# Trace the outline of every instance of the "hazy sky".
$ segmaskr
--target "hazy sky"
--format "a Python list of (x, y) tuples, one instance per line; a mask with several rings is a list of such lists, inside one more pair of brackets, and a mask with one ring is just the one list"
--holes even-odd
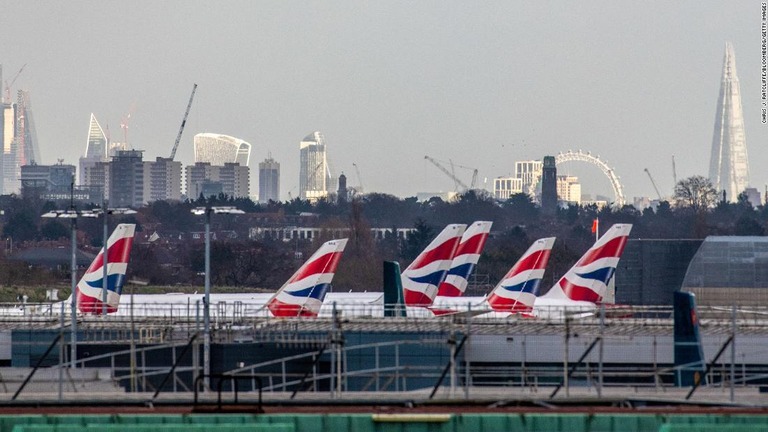
[[(2, 6), (0, 56), (5, 80), (10, 80), (23, 64), (28, 64), (13, 88), (30, 90), (43, 164), (61, 158), (74, 165), (84, 151), (90, 112), (111, 130), (112, 140), (122, 140), (120, 121), (133, 107), (127, 140), (148, 159), (170, 154), (193, 83), (199, 87), (177, 156), (185, 165), (193, 160), (192, 136), (203, 131), (233, 135), (252, 143), (252, 192), (257, 193), (256, 165), (270, 153), (281, 165), (281, 197), (298, 194), (299, 140), (316, 129), (324, 133), (335, 172), (346, 172), (351, 186), (359, 183), (352, 164), (358, 164), (365, 189), (405, 196), (421, 191), (453, 190), (453, 182), (424, 160), (424, 155), (479, 169), (481, 179), (513, 174), (514, 160), (536, 159), (570, 149), (582, 149), (602, 156), (621, 178), (627, 198), (656, 195), (643, 169), (649, 168), (663, 194), (672, 193), (672, 154), (676, 157), (678, 178), (707, 173), (725, 41), (733, 42), (743, 98), (752, 185), (762, 191), (768, 180), (768, 127), (760, 122), (760, 1), (722, 2), (583, 1), (579, 2), (474, 1), (100, 1), (5, 1)], [(571, 164), (558, 170), (583, 177), (582, 191), (612, 195), (608, 181), (591, 165)], [(469, 182), (471, 171), (458, 169), (456, 173)]]

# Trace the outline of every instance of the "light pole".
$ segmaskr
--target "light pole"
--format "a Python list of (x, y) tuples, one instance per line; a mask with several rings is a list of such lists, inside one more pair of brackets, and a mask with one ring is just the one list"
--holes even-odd
[(108, 200), (104, 198), (101, 209), (95, 209), (92, 211), (95, 215), (99, 215), (103, 216), (103, 244), (102, 255), (103, 261), (102, 265), (103, 269), (102, 290), (102, 316), (107, 316), (108, 290), (108, 239), (108, 215), (113, 214), (133, 215), (137, 213), (136, 211), (128, 208), (110, 208), (107, 206)]
[(209, 387), (210, 365), (210, 291), (211, 287), (210, 282), (210, 222), (212, 213), (219, 214), (244, 214), (245, 212), (234, 207), (228, 206), (214, 206), (210, 207), (198, 207), (191, 210), (192, 214), (199, 216), (205, 215), (205, 254), (204, 299), (203, 303), (204, 307), (203, 313), (204, 317), (204, 339), (203, 358), (204, 372), (206, 387)]
[(77, 341), (77, 298), (76, 287), (77, 281), (76, 238), (77, 226), (76, 221), (79, 215), (72, 205), (71, 210), (56, 210), (43, 214), (42, 217), (47, 218), (65, 218), (71, 220), (71, 311), (71, 355), (70, 353), (72, 367), (76, 367)]

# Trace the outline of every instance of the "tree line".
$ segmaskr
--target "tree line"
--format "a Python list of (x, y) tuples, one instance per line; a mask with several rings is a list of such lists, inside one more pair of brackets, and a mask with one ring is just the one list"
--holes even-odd
[[(616, 222), (634, 224), (631, 238), (658, 239), (700, 239), (710, 235), (764, 235), (768, 226), (768, 206), (753, 207), (743, 194), (733, 203), (722, 200), (707, 179), (696, 176), (679, 181), (672, 199), (641, 211), (628, 204), (620, 208), (569, 205), (548, 216), (527, 194), (517, 194), (501, 203), (483, 191), (467, 191), (448, 203), (436, 197), (426, 202), (379, 193), (365, 194), (349, 201), (323, 200), (312, 203), (297, 198), (288, 201), (259, 204), (245, 198), (233, 198), (222, 195), (181, 202), (156, 201), (140, 208), (138, 214), (109, 221), (112, 226), (118, 222), (137, 223), (137, 235), (147, 234), (145, 226), (159, 232), (187, 233), (203, 231), (203, 218), (196, 217), (189, 211), (196, 206), (233, 205), (249, 214), (242, 216), (215, 217), (212, 223), (214, 232), (230, 231), (241, 233), (235, 238), (217, 238), (212, 244), (212, 281), (215, 286), (273, 290), (278, 288), (320, 244), (330, 238), (333, 228), (348, 228), (350, 239), (334, 280), (334, 290), (380, 291), (383, 260), (398, 260), (404, 269), (446, 224), (484, 220), (493, 221), (493, 229), (476, 271), (495, 284), (536, 238), (557, 236), (545, 280), (546, 285), (566, 271), (596, 239), (591, 229), (594, 220), (598, 219), (601, 232)], [(204, 249), (202, 241), (191, 241), (187, 235), (184, 241), (135, 242), (128, 276), (156, 285), (203, 285)], [(70, 226), (57, 220), (42, 220), (40, 214), (58, 207), (56, 203), (10, 195), (0, 197), (0, 208), (4, 209), (2, 234), (20, 248), (43, 241), (68, 242)], [(322, 235), (311, 240), (252, 239), (244, 234), (254, 222), (254, 214), (270, 215), (273, 224), (301, 213), (315, 214), (314, 223)], [(78, 223), (78, 245), (97, 253), (102, 243), (102, 220), (80, 219)], [(39, 283), (42, 273), (13, 264), (0, 271), (0, 284)], [(374, 239), (370, 227), (390, 229), (413, 228), (413, 232), (404, 240), (392, 235), (382, 240)], [(65, 266), (59, 271), (51, 272), (51, 279), (61, 281), (66, 274)]]

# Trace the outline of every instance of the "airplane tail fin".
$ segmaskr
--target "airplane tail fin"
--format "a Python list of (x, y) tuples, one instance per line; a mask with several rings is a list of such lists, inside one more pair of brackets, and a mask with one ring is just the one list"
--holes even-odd
[(606, 293), (608, 284), (614, 274), (632, 228), (632, 224), (614, 224), (543, 297), (548, 298), (596, 303), (601, 302)]
[[(112, 233), (107, 242), (107, 279), (106, 283), (107, 291), (107, 313), (113, 313), (117, 311), (124, 283), (135, 231), (135, 224), (119, 224)], [(101, 314), (103, 310), (103, 286), (104, 281), (103, 274), (103, 249), (97, 256), (77, 284), (76, 291), (78, 308), (81, 313), (90, 314)]]
[(695, 298), (694, 294), (686, 292), (673, 292), (674, 314), (674, 352), (675, 382), (676, 386), (692, 386), (707, 378), (703, 375), (706, 369), (703, 352), (698, 320), (696, 311)]
[(463, 295), (466, 290), (468, 283), (468, 278), (477, 264), (481, 253), (488, 237), (492, 224), (490, 221), (477, 221), (468, 227), (462, 236), (449, 270), (444, 281), (440, 284), (437, 295), (439, 296), (456, 297)]
[(491, 292), (487, 300), (492, 309), (497, 312), (523, 313), (532, 311), (536, 296), (550, 256), (552, 247), (555, 241), (555, 237), (537, 239), (521, 257)]
[(466, 225), (460, 224), (449, 224), (408, 267), (401, 275), (405, 304), (409, 306), (427, 306), (431, 304), (436, 296), (439, 286), (445, 278), (448, 271), (462, 235), (466, 229)]
[(304, 263), (267, 303), (268, 308), (275, 317), (298, 317), (302, 316), (317, 317), (326, 293), (330, 285), (348, 239), (340, 239), (326, 242)]
[(384, 261), (383, 272), (384, 306), (384, 316), (390, 317), (399, 316), (405, 316), (405, 307), (402, 295), (402, 288), (400, 267), (398, 261)]

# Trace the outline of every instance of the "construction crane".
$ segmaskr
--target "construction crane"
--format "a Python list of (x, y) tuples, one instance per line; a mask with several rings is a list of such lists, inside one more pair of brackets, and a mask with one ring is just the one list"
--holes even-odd
[(461, 168), (467, 169), (473, 171), (472, 179), (470, 183), (470, 189), (475, 189), (477, 185), (478, 169), (476, 168), (468, 167), (456, 164), (455, 166)]
[(454, 181), (456, 191), (460, 186), (463, 190), (467, 190), (470, 188), (450, 171), (441, 164), (436, 160), (428, 156), (423, 157), (434, 165), (445, 174)]
[(662, 198), (661, 196), (654, 180), (651, 175), (650, 171), (646, 168), (644, 170), (647, 174), (658, 196), (660, 202), (661, 200), (662, 202)]
[(355, 169), (358, 180), (358, 186), (357, 193), (362, 194), (363, 192), (363, 184), (359, 168), (357, 164), (353, 162), (353, 166)]
[(10, 90), (13, 85), (17, 79), (24, 69), (27, 64), (25, 63), (16, 74), (9, 84), (8, 81), (5, 81), (5, 91), (4, 102), (6, 103), (10, 103), (11, 99)]
[(188, 115), (190, 111), (194, 96), (196, 91), (197, 86), (194, 82), (193, 87), (184, 115), (182, 122), (175, 141), (170, 157), (170, 160), (174, 160), (177, 149), (178, 148), (183, 131), (184, 130)]
[(677, 184), (677, 175), (676, 171), (675, 158), (673, 154), (672, 156), (672, 170), (674, 185), (675, 188)]

